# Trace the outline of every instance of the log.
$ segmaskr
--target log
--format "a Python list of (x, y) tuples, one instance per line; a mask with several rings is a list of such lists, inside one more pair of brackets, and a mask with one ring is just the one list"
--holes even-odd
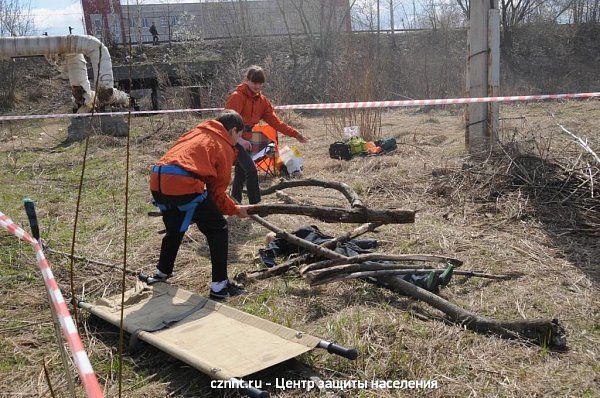
[[(237, 280), (246, 282), (264, 279), (274, 276), (285, 274), (292, 267), (297, 266), (307, 261), (312, 257), (312, 253), (307, 253), (291, 259), (279, 265), (261, 270), (248, 273), (241, 273), (236, 276)], [(324, 243), (318, 246), (329, 248), (335, 248), (339, 244), (340, 244), (369, 232), (373, 231), (381, 225), (380, 223), (368, 223), (362, 225), (351, 231), (330, 241)]]
[(265, 189), (261, 189), (261, 195), (266, 195), (274, 193), (278, 190), (289, 188), (307, 186), (316, 186), (330, 189), (334, 189), (342, 193), (348, 200), (352, 208), (363, 208), (364, 204), (355, 191), (351, 187), (344, 183), (339, 182), (325, 181), (314, 179), (305, 179), (301, 180), (283, 180)]
[(443, 256), (420, 254), (389, 255), (377, 253), (372, 253), (368, 254), (364, 254), (352, 257), (346, 257), (343, 259), (332, 259), (306, 265), (300, 269), (300, 274), (303, 275), (308, 272), (345, 264), (352, 264), (361, 263), (367, 261), (403, 261), (432, 262), (450, 264), (457, 266), (461, 266), (463, 262), (457, 259)]
[(564, 329), (557, 319), (541, 319), (500, 321), (480, 316), (462, 308), (434, 294), (407, 282), (398, 277), (392, 277), (384, 279), (390, 290), (423, 301), (446, 314), (449, 321), (458, 324), (478, 333), (490, 333), (506, 338), (522, 338), (545, 347), (561, 350), (566, 350), (566, 334)]
[(345, 209), (333, 207), (281, 204), (258, 204), (251, 207), (248, 211), (249, 214), (257, 215), (262, 217), (273, 214), (285, 214), (302, 215), (312, 217), (328, 223), (357, 223), (378, 222), (382, 224), (395, 224), (414, 223), (416, 211), (396, 209), (371, 209), (361, 208)]

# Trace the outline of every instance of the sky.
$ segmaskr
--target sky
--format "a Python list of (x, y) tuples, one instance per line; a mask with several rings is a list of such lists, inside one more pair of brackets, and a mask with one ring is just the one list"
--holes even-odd
[[(50, 35), (64, 35), (69, 33), (68, 26), (74, 27), (73, 34), (85, 34), (82, 19), (83, 17), (80, 0), (30, 0), (31, 6), (36, 28), (36, 34), (42, 35), (45, 31)], [(165, 2), (167, 0), (140, 0), (140, 3), (148, 4)], [(191, 2), (199, 0), (169, 0), (170, 3), (181, 2)], [(131, 5), (137, 0), (130, 0)], [(122, 4), (127, 3), (122, 0)]]
[(73, 34), (85, 34), (82, 21), (82, 16), (81, 4), (79, 0), (31, 0), (31, 9), (35, 24), (37, 34), (42, 34), (47, 31), (49, 35), (64, 35), (69, 34), (69, 26), (73, 27)]

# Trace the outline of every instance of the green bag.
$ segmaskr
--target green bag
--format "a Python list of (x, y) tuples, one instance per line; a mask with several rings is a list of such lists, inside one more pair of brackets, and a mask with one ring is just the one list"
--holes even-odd
[(349, 142), (350, 147), (350, 151), (353, 156), (368, 154), (367, 147), (367, 142), (363, 139), (359, 137), (352, 137)]

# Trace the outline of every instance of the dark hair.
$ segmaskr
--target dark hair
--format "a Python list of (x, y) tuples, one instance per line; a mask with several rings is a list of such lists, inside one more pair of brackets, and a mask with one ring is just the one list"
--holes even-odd
[(224, 110), (219, 116), (216, 120), (224, 126), (226, 130), (230, 130), (231, 128), (236, 127), (238, 131), (242, 131), (244, 127), (243, 121), (240, 115), (236, 111), (232, 110)]
[(261, 67), (256, 65), (251, 65), (247, 70), (246, 75), (246, 79), (254, 83), (264, 83), (265, 81), (265, 75), (264, 71)]

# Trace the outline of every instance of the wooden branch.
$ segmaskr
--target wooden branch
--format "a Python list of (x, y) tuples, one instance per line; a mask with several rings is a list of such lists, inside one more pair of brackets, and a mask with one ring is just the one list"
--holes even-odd
[(276, 191), (275, 193), (277, 198), (287, 204), (299, 204), (297, 201), (292, 198), (289, 194), (285, 193), (282, 191)]
[(301, 180), (284, 180), (266, 189), (261, 189), (261, 195), (266, 195), (274, 193), (278, 190), (289, 188), (307, 186), (316, 186), (325, 188), (334, 189), (342, 193), (348, 200), (352, 208), (363, 208), (364, 204), (355, 191), (351, 187), (346, 184), (341, 182), (325, 181), (313, 179), (305, 179)]
[(352, 264), (361, 263), (367, 261), (402, 261), (435, 262), (437, 263), (452, 264), (458, 267), (464, 263), (460, 260), (448, 257), (433, 255), (419, 254), (389, 255), (377, 253), (371, 253), (351, 257), (347, 257), (342, 260), (337, 259), (333, 260), (327, 260), (307, 265), (300, 269), (300, 274), (303, 275), (308, 272), (345, 264)]
[[(312, 253), (307, 253), (291, 259), (279, 265), (261, 270), (248, 273), (239, 274), (235, 279), (248, 282), (248, 281), (264, 279), (274, 276), (284, 274), (291, 268), (299, 265), (307, 261), (312, 257)], [(325, 242), (319, 246), (330, 248), (335, 248), (339, 244), (340, 244), (369, 232), (373, 231), (381, 225), (380, 223), (368, 223), (362, 225), (351, 231), (330, 241)]]
[[(121, 264), (109, 263), (104, 261), (92, 259), (85, 257), (76, 255), (72, 255), (68, 253), (53, 249), (49, 247), (45, 247), (44, 250), (51, 253), (58, 254), (62, 255), (68, 258), (93, 264), (97, 264), (119, 270), (123, 270), (123, 266)], [(126, 273), (137, 276), (139, 272), (128, 269), (126, 269)]]
[[(387, 275), (402, 274), (406, 274), (410, 273), (417, 274), (427, 274), (433, 271), (441, 274), (445, 269), (426, 267), (416, 269), (414, 265), (410, 265), (387, 263), (383, 264), (378, 262), (366, 261), (366, 262), (355, 264), (344, 264), (319, 270), (304, 273), (302, 276), (309, 280), (311, 285), (317, 284), (334, 282), (338, 276), (343, 280), (363, 277), (365, 275), (359, 275), (352, 277), (345, 277), (356, 273), (386, 271), (396, 271), (394, 272), (388, 272)], [(518, 273), (499, 275), (470, 270), (454, 270), (453, 274), (470, 277), (478, 277), (499, 280), (506, 280), (520, 277), (522, 274)], [(377, 275), (367, 275), (371, 277)], [(323, 280), (327, 282), (320, 282)]]
[(289, 214), (309, 216), (325, 222), (336, 223), (354, 223), (377, 222), (384, 224), (394, 224), (413, 223), (415, 219), (415, 211), (395, 209), (384, 209), (386, 210), (360, 208), (346, 209), (330, 207), (281, 204), (259, 204), (249, 208), (248, 213), (261, 216), (266, 216), (272, 214)]
[[(464, 309), (436, 295), (405, 281), (398, 276), (385, 277), (385, 282), (388, 288), (398, 293), (409, 296), (422, 301), (445, 313), (450, 321), (461, 325), (478, 333), (492, 333), (502, 337), (515, 338), (523, 338), (541, 345), (559, 349), (566, 349), (566, 336), (563, 328), (556, 319), (548, 320), (542, 319), (507, 321), (498, 321), (480, 316)], [(303, 267), (300, 271), (304, 273), (337, 265), (360, 263), (368, 260), (391, 261), (429, 261), (453, 264), (457, 266), (462, 265), (462, 261), (447, 257), (431, 255), (395, 255), (367, 254), (348, 258), (321, 246), (315, 245), (289, 234), (256, 216), (251, 216), (254, 220), (292, 242), (313, 252), (334, 260), (323, 261)], [(388, 272), (393, 270), (383, 270)]]
[[(428, 268), (421, 268), (417, 269), (411, 268), (402, 268), (400, 269), (380, 269), (365, 271), (357, 271), (348, 273), (340, 272), (332, 274), (322, 275), (310, 273), (305, 274), (311, 286), (323, 285), (327, 283), (339, 282), (352, 279), (383, 276), (394, 275), (419, 274), (421, 275), (433, 272), (440, 274), (445, 271), (444, 269)], [(516, 278), (522, 275), (500, 275), (486, 274), (481, 272), (469, 271), (458, 271), (453, 271), (454, 275), (475, 276), (482, 278), (504, 280)]]
[(339, 259), (345, 259), (346, 257), (323, 246), (320, 246), (286, 232), (282, 229), (268, 222), (262, 218), (256, 215), (252, 215), (250, 218), (266, 228), (276, 233), (277, 238), (282, 238), (313, 253), (323, 257)]
[[(562, 125), (559, 123), (556, 125), (561, 128), (561, 130), (567, 134), (582, 148), (589, 154), (594, 158), (598, 165), (600, 165), (600, 157), (595, 152), (588, 144), (587, 139), (583, 139), (574, 134), (568, 130)], [(551, 116), (556, 120), (555, 115), (550, 111)]]
[(399, 277), (385, 278), (385, 283), (389, 285), (390, 290), (420, 300), (445, 313), (450, 321), (461, 325), (478, 333), (491, 333), (507, 338), (524, 338), (542, 346), (546, 346), (561, 350), (566, 348), (566, 332), (557, 319), (540, 319), (505, 321), (499, 321), (477, 315), (454, 304), (434, 294), (405, 281)]

